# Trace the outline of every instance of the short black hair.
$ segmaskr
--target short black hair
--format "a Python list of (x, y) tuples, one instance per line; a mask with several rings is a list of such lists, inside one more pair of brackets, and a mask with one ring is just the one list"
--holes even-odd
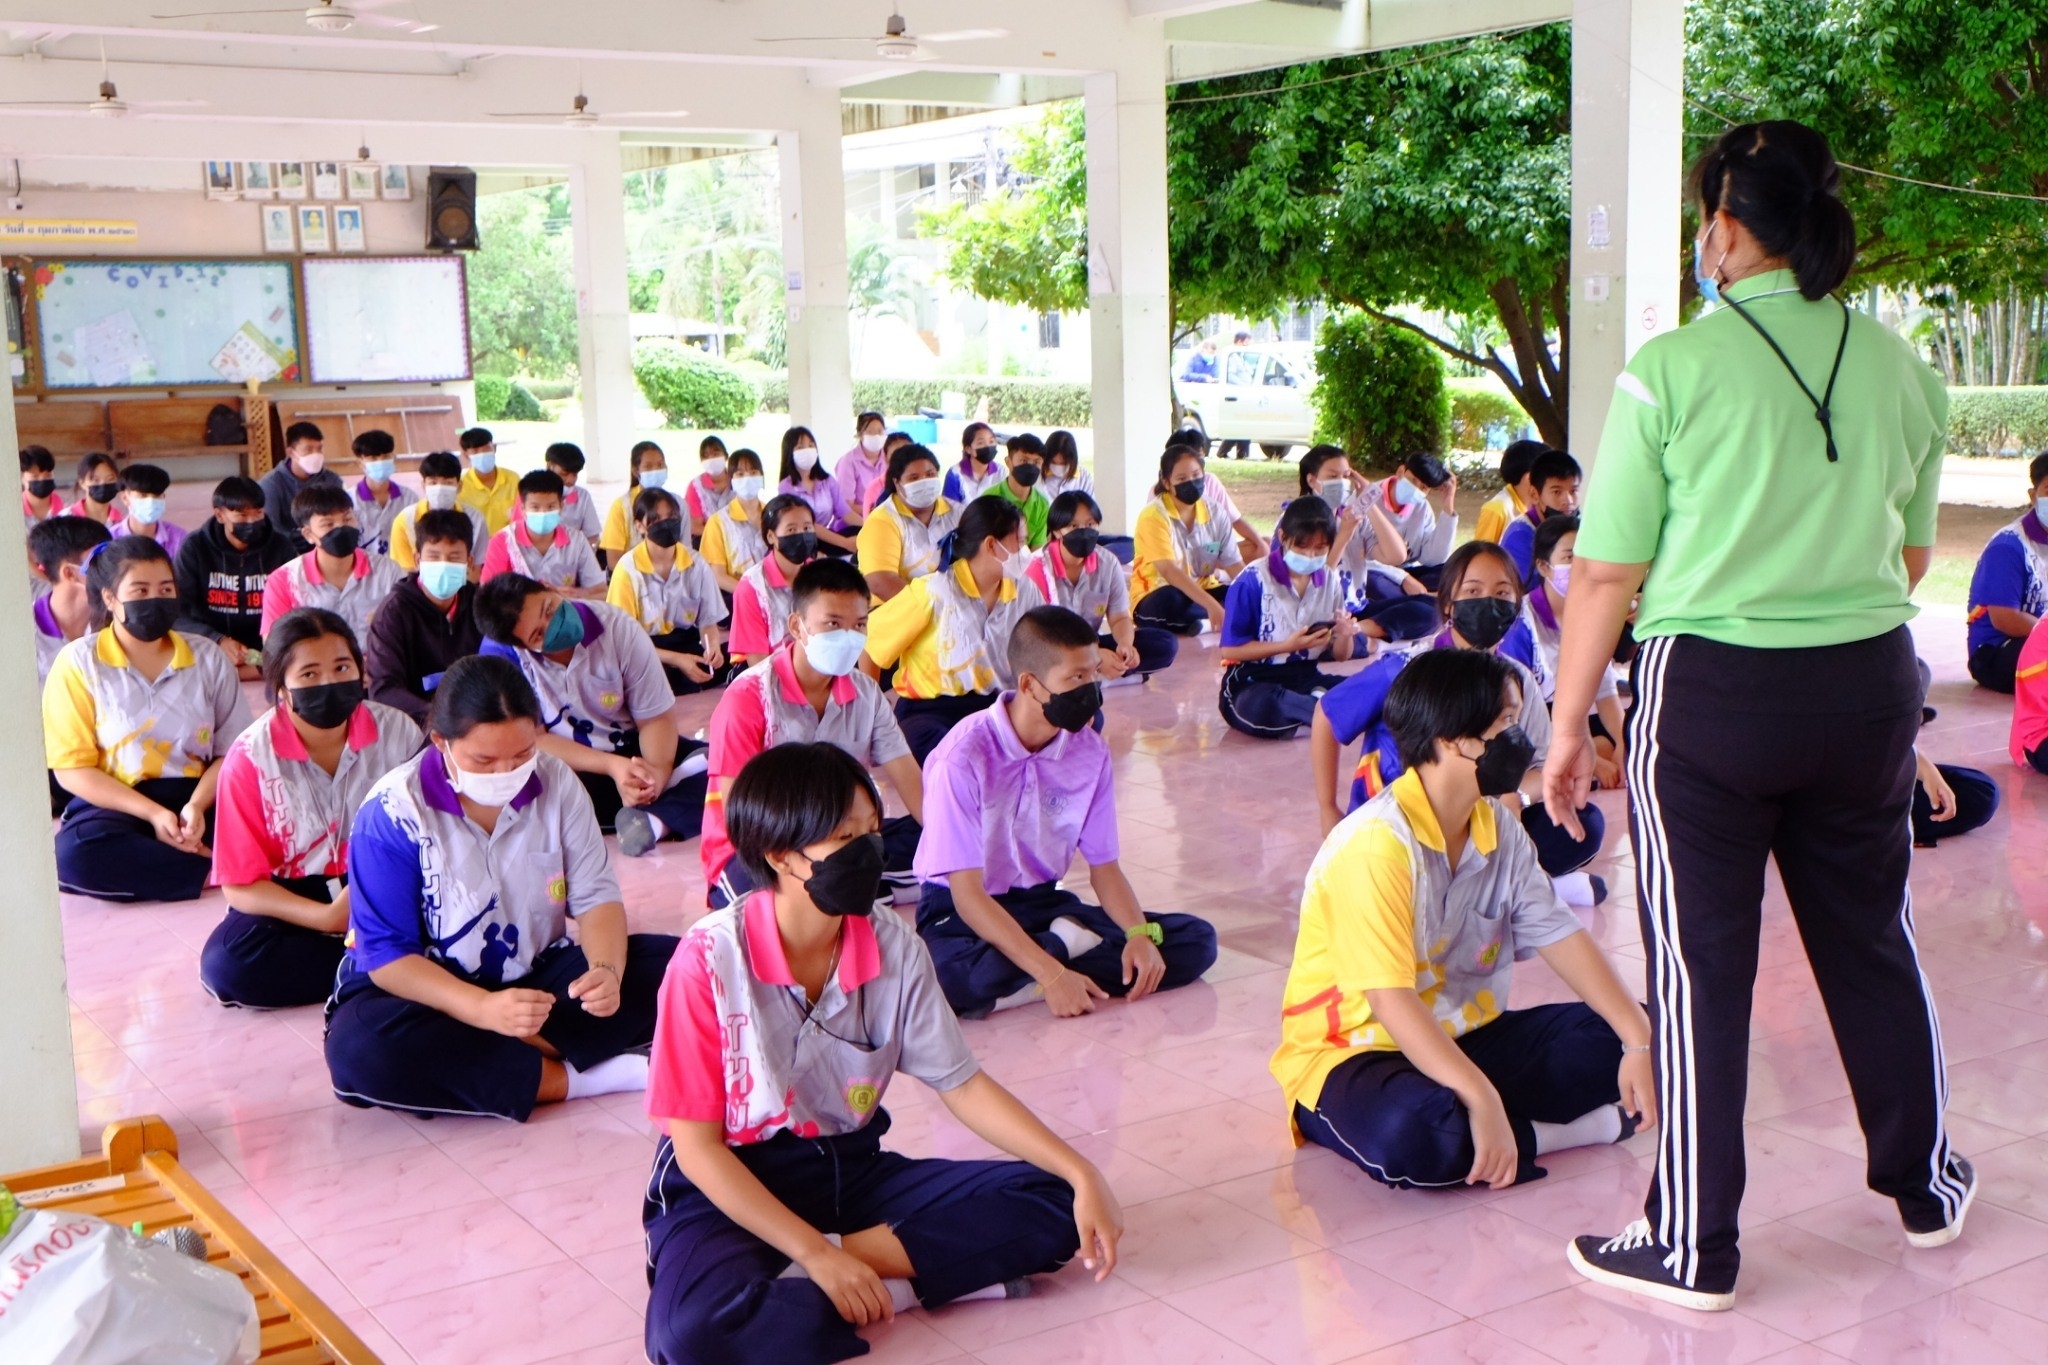
[(495, 443), (491, 431), (480, 426), (469, 428), (462, 432), (458, 439), (458, 444), (463, 451), (472, 451)]
[(265, 508), (264, 490), (256, 481), (246, 476), (234, 475), (223, 479), (216, 485), (212, 499), (212, 508), (239, 511)]
[(89, 626), (98, 631), (112, 626), (112, 613), (104, 604), (104, 593), (116, 591), (131, 565), (150, 562), (171, 563), (171, 557), (154, 538), (136, 535), (125, 535), (111, 539), (104, 548), (89, 554), (87, 574)]
[(1499, 473), (1502, 484), (1507, 487), (1515, 486), (1530, 473), (1532, 465), (1537, 458), (1551, 449), (1545, 442), (1529, 439), (1521, 439), (1512, 442), (1503, 450), (1499, 466)]
[(2048, 452), (2044, 452), (2032, 459), (2029, 466), (2029, 481), (2031, 486), (2038, 486), (2044, 479), (2048, 479)]
[(354, 506), (352, 497), (345, 488), (337, 484), (314, 484), (301, 489), (293, 498), (292, 513), (295, 525), (303, 529), (313, 518), (324, 515), (337, 515), (351, 512)]
[(1017, 619), (1009, 640), (1007, 658), (1013, 677), (1020, 678), (1027, 673), (1041, 677), (1058, 662), (1058, 656), (1067, 651), (1096, 648), (1099, 640), (1095, 627), (1077, 613), (1066, 607), (1046, 605), (1030, 609)]
[(1532, 545), (1533, 560), (1549, 562), (1558, 544), (1566, 535), (1576, 533), (1580, 528), (1580, 516), (1575, 513), (1547, 516), (1535, 529)]
[(478, 725), (525, 719), (539, 726), (543, 724), (539, 700), (516, 662), (494, 655), (470, 655), (457, 660), (445, 673), (436, 689), (427, 727), (431, 734), (448, 740), (462, 739)]
[(1052, 502), (1047, 517), (1048, 532), (1056, 533), (1064, 531), (1072, 524), (1075, 514), (1083, 508), (1089, 510), (1097, 526), (1101, 524), (1103, 515), (1099, 505), (1091, 495), (1081, 489), (1069, 489), (1061, 493)]
[(631, 512), (634, 523), (650, 522), (659, 519), (655, 514), (665, 506), (673, 509), (673, 513), (679, 520), (683, 512), (682, 502), (672, 493), (665, 488), (653, 489), (642, 487), (634, 494), (631, 506)]
[(54, 454), (44, 446), (32, 444), (19, 449), (20, 466), (21, 472), (54, 472), (55, 466)]
[(131, 464), (122, 471), (121, 483), (124, 490), (148, 496), (162, 496), (168, 491), (171, 480), (168, 472), (159, 466), (146, 463)]
[(465, 512), (457, 508), (424, 510), (418, 515), (413, 528), (413, 539), (416, 549), (422, 549), (430, 543), (458, 543), (470, 554), (474, 551), (475, 526)]
[(1202, 431), (1193, 427), (1184, 427), (1172, 432), (1164, 441), (1164, 450), (1191, 450), (1206, 457), (1209, 443)]
[(1023, 515), (1020, 509), (1002, 497), (987, 495), (969, 500), (955, 528), (952, 560), (956, 562), (970, 559), (989, 538), (1001, 539), (1019, 531), (1023, 525)]
[(800, 616), (817, 596), (827, 594), (850, 594), (866, 599), (870, 594), (864, 575), (848, 560), (826, 556), (821, 556), (804, 564), (792, 579), (791, 612)]
[(1530, 467), (1529, 478), (1532, 486), (1539, 492), (1547, 484), (1554, 481), (1575, 481), (1582, 477), (1581, 465), (1567, 452), (1552, 449), (1544, 452), (1535, 458)]
[(453, 452), (437, 451), (423, 457), (419, 467), (421, 479), (460, 479), (464, 471), (459, 458)]
[(491, 578), (478, 587), (473, 606), (473, 615), (482, 636), (503, 644), (515, 644), (518, 621), (527, 601), (551, 590), (545, 585), (521, 574), (505, 572)]
[(1022, 453), (1038, 454), (1043, 458), (1045, 451), (1045, 444), (1034, 434), (1026, 432), (1011, 436), (1006, 443), (1007, 453), (1012, 456)]
[(518, 481), (517, 492), (521, 499), (531, 495), (552, 495), (559, 498), (566, 492), (566, 487), (558, 474), (546, 468), (525, 473)]
[(397, 443), (391, 433), (381, 430), (368, 430), (355, 437), (351, 443), (351, 453), (357, 457), (365, 460), (382, 458), (394, 454)]
[(324, 434), (318, 426), (308, 421), (299, 421), (291, 424), (284, 432), (284, 444), (288, 448), (303, 441), (324, 441)]
[(1481, 737), (1505, 707), (1505, 690), (1511, 683), (1519, 689), (1520, 679), (1512, 664), (1491, 652), (1465, 649), (1428, 650), (1413, 656), (1390, 686), (1382, 713), (1403, 765), (1413, 769), (1436, 761), (1436, 741)]
[(47, 518), (28, 530), (27, 547), (31, 561), (46, 580), (54, 584), (62, 567), (82, 558), (97, 546), (108, 542), (113, 537), (104, 524), (89, 517), (65, 515)]
[(544, 464), (572, 474), (579, 474), (586, 467), (586, 457), (578, 445), (568, 442), (557, 442), (549, 445), (544, 452)]
[(1436, 455), (1426, 452), (1419, 452), (1410, 455), (1402, 461), (1401, 468), (1412, 476), (1427, 489), (1434, 489), (1443, 485), (1450, 477), (1450, 471)]
[(348, 622), (333, 611), (314, 607), (300, 607), (288, 612), (278, 619), (264, 638), (262, 673), (267, 698), (275, 705), (284, 687), (284, 681), (290, 667), (290, 655), (298, 644), (328, 636), (344, 638), (361, 676), (364, 662), (362, 650)]
[(760, 528), (764, 536), (779, 534), (776, 529), (783, 515), (800, 507), (815, 519), (815, 511), (805, 499), (793, 494), (779, 494), (764, 504), (759, 521)]
[(742, 447), (736, 450), (731, 451), (728, 457), (728, 465), (729, 471), (743, 461), (750, 463), (756, 472), (765, 475), (765, 465), (760, 455), (751, 448)]
[(830, 838), (850, 813), (858, 794), (865, 793), (878, 817), (884, 812), (878, 791), (865, 766), (836, 744), (822, 743), (784, 743), (763, 750), (745, 764), (726, 791), (723, 802), (727, 838), (757, 887), (774, 888), (780, 880), (767, 859), (770, 854), (795, 852)]
[(1292, 498), (1284, 507), (1275, 529), (1275, 541), (1297, 544), (1320, 536), (1333, 542), (1336, 534), (1336, 520), (1328, 504), (1320, 496)]

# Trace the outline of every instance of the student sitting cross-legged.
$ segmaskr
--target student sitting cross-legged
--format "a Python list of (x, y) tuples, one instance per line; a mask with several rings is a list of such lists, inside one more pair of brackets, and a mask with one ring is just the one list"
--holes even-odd
[(1982, 550), (1973, 574), (1968, 601), (1968, 669), (1979, 686), (2009, 694), (2014, 691), (2018, 657), (2036, 624), (2048, 614), (2048, 452), (2032, 459), (2028, 471), (2028, 510), (1993, 535)]
[(845, 560), (818, 558), (795, 573), (784, 622), (785, 642), (733, 681), (721, 699), (708, 728), (710, 781), (700, 847), (710, 904), (717, 909), (754, 889), (743, 864), (733, 857), (722, 808), (725, 793), (741, 769), (759, 752), (782, 744), (820, 741), (832, 744), (888, 775), (909, 814), (884, 819), (885, 877), (893, 884), (909, 885), (911, 864), (921, 832), (922, 786), (918, 765), (879, 686), (857, 667), (867, 641), (868, 593), (860, 572)]
[(1236, 532), (1206, 498), (1207, 477), (1204, 458), (1196, 449), (1170, 443), (1161, 456), (1153, 500), (1139, 511), (1134, 526), (1134, 556), (1130, 589), (1136, 622), (1182, 635), (1199, 635), (1205, 623), (1220, 630), (1225, 614), (1219, 591), (1244, 568), (1244, 560)]
[(1290, 739), (1313, 721), (1318, 697), (1342, 681), (1317, 667), (1321, 661), (1349, 661), (1362, 646), (1358, 624), (1344, 606), (1341, 576), (1327, 563), (1336, 527), (1327, 504), (1319, 498), (1295, 498), (1284, 508), (1269, 551), (1232, 582), (1226, 596), (1220, 651), (1226, 666), (1219, 689), (1219, 710), (1232, 729), (1260, 739)]
[(539, 702), (517, 668), (501, 658), (471, 657), (452, 667), (436, 694), (425, 751), (378, 781), (358, 813), (349, 846), (350, 942), (328, 1010), (325, 1052), (335, 1096), (350, 1104), (424, 1114), (475, 1114), (524, 1121), (536, 1104), (644, 1088), (660, 983), (677, 942), (672, 936), (628, 933), (620, 892), (588, 799), (569, 768), (545, 751)]
[[(830, 743), (778, 745), (749, 761), (728, 792), (733, 847), (761, 891), (698, 922), (681, 943), (663, 982), (645, 1107), (664, 1130), (643, 1205), (650, 1286), (645, 1351), (658, 1365), (811, 1365), (865, 1354), (856, 1330), (916, 1307), (1028, 1293), (1028, 1276), (1053, 1273), (1079, 1252), (1099, 1282), (1115, 1267), (1122, 1213), (1101, 1174), (975, 1064), (918, 937), (891, 913), (871, 915), (882, 873), (879, 796), (861, 763)], [(915, 1160), (884, 1149), (887, 1086), (899, 1070), (924, 1082), (971, 1132), (1019, 1160)]]
[(471, 530), (469, 566), (472, 582), (479, 572), (490, 538), (484, 513), (458, 503), (465, 472), (459, 459), (451, 452), (441, 451), (425, 455), (420, 462), (421, 500), (401, 509), (393, 517), (388, 528), (389, 556), (404, 572), (416, 571), (421, 561), (417, 531), (419, 519), (432, 511), (453, 511), (464, 517)]
[(1179, 645), (1174, 633), (1156, 626), (1137, 626), (1132, 610), (1125, 565), (1103, 545), (1100, 507), (1088, 492), (1070, 488), (1053, 499), (1045, 519), (1049, 540), (1030, 560), (1024, 573), (1046, 602), (1073, 610), (1098, 629), (1099, 667), (1106, 686), (1118, 678), (1134, 683), (1173, 664)]
[(572, 598), (602, 599), (609, 583), (588, 540), (561, 525), (564, 487), (560, 478), (549, 470), (529, 472), (518, 480), (519, 506), (511, 523), (492, 537), (483, 562), (481, 577), (486, 584), (499, 574), (516, 573), (537, 580)]
[(578, 774), (592, 800), (600, 826), (618, 833), (620, 851), (630, 857), (645, 854), (665, 838), (688, 839), (698, 834), (706, 787), (700, 743), (679, 738), (672, 713), (675, 700), (653, 643), (638, 621), (606, 603), (569, 601), (556, 590), (513, 572), (485, 582), (476, 595), (475, 616), (484, 638), (483, 653), (514, 660), (540, 699), (545, 733), (540, 745)]
[(312, 548), (274, 570), (267, 579), (262, 600), (262, 628), (266, 639), (278, 620), (291, 611), (309, 606), (331, 611), (345, 620), (359, 639), (367, 635), (375, 615), (402, 574), (391, 560), (362, 548), (362, 536), (352, 495), (338, 484), (314, 484), (297, 493), (292, 509), (301, 536)]
[(167, 496), (171, 481), (168, 471), (154, 464), (137, 463), (127, 466), (121, 473), (122, 496), (120, 512), (107, 523), (112, 536), (139, 535), (156, 540), (175, 561), (189, 531), (165, 519)]
[(558, 442), (549, 445), (544, 454), (545, 467), (564, 484), (561, 527), (596, 547), (603, 532), (603, 518), (594, 499), (588, 490), (579, 485), (587, 462), (581, 448), (572, 443)]
[(947, 569), (918, 579), (875, 610), (871, 620), (866, 656), (877, 670), (896, 667), (897, 718), (920, 765), (958, 722), (994, 703), (999, 689), (1013, 680), (1008, 661), (1009, 636), (1020, 616), (1043, 601), (1037, 588), (1022, 574), (1029, 555), (1023, 544), (1023, 519), (1016, 507), (1000, 498), (976, 497), (965, 506), (954, 534), (952, 561)]
[(92, 630), (61, 648), (44, 684), (43, 718), (46, 759), (58, 783), (72, 795), (56, 837), (57, 876), (63, 890), (112, 901), (183, 901), (198, 897), (209, 875), (212, 815), (222, 753), (249, 722), (239, 683), (223, 653), (172, 629), (182, 611), (170, 561), (156, 540), (125, 536), (96, 548), (86, 562)]
[(418, 517), (412, 532), (417, 541), (418, 571), (399, 580), (372, 622), (365, 649), (369, 694), (371, 699), (399, 710), (423, 726), (440, 680), (456, 660), (477, 653), (483, 640), (472, 610), (476, 588), (470, 577), (473, 524), (461, 510), (431, 510)]
[[(1009, 667), (1017, 683), (996, 704), (961, 722), (931, 756), (925, 767), (925, 827), (913, 866), (923, 885), (917, 921), (954, 1010), (970, 1018), (1044, 997), (1055, 1016), (1078, 1016), (1112, 995), (1135, 999), (1197, 980), (1216, 960), (1216, 931), (1194, 915), (1144, 913), (1120, 867), (1110, 751), (1090, 725), (1101, 705), (1097, 637), (1089, 623), (1063, 607), (1038, 607), (1022, 615), (1008, 641)], [(1059, 885), (1079, 851), (1101, 906), (1089, 904)]]
[(1321, 498), (1337, 518), (1335, 541), (1327, 561), (1343, 582), (1345, 605), (1369, 638), (1403, 640), (1419, 638), (1438, 628), (1434, 605), (1423, 582), (1400, 567), (1407, 559), (1407, 549), (1391, 517), (1372, 492), (1374, 486), (1352, 466), (1348, 454), (1338, 445), (1320, 444), (1306, 452), (1298, 464), (1298, 496)]
[[(1417, 655), (1394, 684), (1387, 701), (1388, 724), (1406, 767), (1401, 777), (1332, 830), (1307, 873), (1295, 954), (1283, 997), (1282, 1040), (1271, 1061), (1298, 1140), (1328, 1147), (1380, 1182), (1400, 1188), (1503, 1187), (1543, 1175), (1537, 1158), (1565, 1147), (1616, 1142), (1655, 1120), (1648, 1020), (1578, 919), (1557, 899), (1528, 838), (1498, 798), (1516, 789), (1533, 751), (1517, 725), (1523, 680), (1503, 659), (1470, 649)], [(1513, 962), (1539, 953), (1583, 1002), (1508, 1010)]]
[(362, 547), (373, 555), (387, 559), (391, 556), (392, 524), (405, 510), (421, 501), (420, 495), (396, 481), (395, 438), (388, 432), (371, 429), (354, 438), (350, 448), (361, 464), (363, 475), (351, 491), (362, 536)]
[(801, 567), (820, 553), (822, 545), (811, 504), (800, 496), (784, 493), (769, 501), (762, 510), (761, 528), (768, 553), (742, 576), (733, 597), (729, 652), (736, 663), (755, 664), (767, 658), (787, 637), (793, 579)]
[(343, 618), (320, 608), (299, 608), (277, 622), (266, 641), (265, 682), (273, 707), (237, 738), (220, 766), (213, 845), (214, 879), (225, 891), (229, 909), (202, 949), (199, 978), (207, 991), (223, 1004), (277, 1009), (320, 1003), (332, 992), (348, 923), (347, 850), (355, 814), (376, 782), (421, 751), (422, 732), (405, 714), (367, 699), (358, 641)]
[(674, 696), (692, 694), (722, 682), (727, 675), (720, 625), (727, 618), (727, 608), (709, 564), (687, 546), (681, 503), (666, 489), (642, 489), (634, 498), (634, 526), (640, 541), (615, 562), (606, 601), (639, 622), (652, 641)]
[(66, 644), (83, 636), (91, 628), (92, 600), (87, 587), (87, 556), (112, 538), (104, 525), (89, 518), (59, 515), (36, 522), (27, 534), (28, 558), (45, 585), (32, 604), (31, 613), (39, 685), (46, 681), (53, 662)]

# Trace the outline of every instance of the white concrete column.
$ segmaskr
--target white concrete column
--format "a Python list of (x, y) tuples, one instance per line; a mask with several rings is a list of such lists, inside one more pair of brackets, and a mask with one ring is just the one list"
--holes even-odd
[[(595, 479), (617, 481), (627, 478), (627, 459), (634, 437), (639, 396), (632, 368), (624, 182), (618, 133), (591, 130), (585, 152), (570, 168), (574, 278), (576, 288), (585, 454)], [(521, 463), (538, 467), (539, 452), (521, 452)]]
[(1084, 79), (1094, 478), (1106, 525), (1126, 533), (1148, 497), (1171, 420), (1165, 96), (1166, 48), (1162, 31), (1155, 26), (1128, 47), (1117, 71), (1092, 73)]
[[(8, 868), (10, 892), (0, 930), (0, 1115), (0, 1172), (76, 1159), (80, 1153), (73, 1056), (53, 843), (49, 823), (33, 816), (0, 823), (0, 864)], [(26, 813), (47, 809), (46, 767), (41, 726), (33, 721), (0, 728), (0, 808)], [(16, 518), (0, 518), (0, 562), (14, 567), (0, 576), (0, 619), (18, 642), (28, 643), (31, 596), (25, 571), (25, 530)], [(0, 708), (19, 718), (40, 716), (40, 694), (32, 648), (0, 649)], [(17, 448), (11, 376), (0, 357), (0, 449)]]
[(1574, 0), (1573, 65), (1570, 448), (1589, 468), (1597, 449), (1617, 377), (1630, 357), (1650, 337), (1678, 326), (1682, 261), (1683, 79), (1683, 0)]
[(792, 423), (811, 427), (824, 451), (837, 452), (850, 447), (854, 433), (848, 298), (848, 256), (840, 97), (836, 89), (810, 89), (790, 109), (795, 125), (778, 133), (785, 283), (788, 380)]

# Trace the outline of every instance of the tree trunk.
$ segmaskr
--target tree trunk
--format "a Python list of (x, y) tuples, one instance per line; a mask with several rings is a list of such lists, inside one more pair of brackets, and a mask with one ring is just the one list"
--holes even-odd
[[(1491, 351), (1484, 364), (1497, 375), (1537, 426), (1544, 442), (1563, 449), (1568, 441), (1568, 392), (1556, 387), (1561, 368), (1551, 361), (1541, 323), (1540, 302), (1532, 319), (1517, 281), (1503, 278), (1488, 288), (1515, 356), (1514, 372)], [(1568, 306), (1560, 316), (1568, 316)]]

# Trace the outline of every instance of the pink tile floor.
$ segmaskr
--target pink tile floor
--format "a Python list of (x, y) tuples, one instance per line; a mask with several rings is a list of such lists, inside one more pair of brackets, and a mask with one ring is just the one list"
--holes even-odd
[[(1649, 1139), (1549, 1158), (1550, 1179), (1504, 1192), (1392, 1193), (1322, 1150), (1291, 1148), (1267, 1071), (1302, 873), (1318, 842), (1303, 745), (1253, 742), (1227, 731), (1216, 713), (1213, 645), (1204, 641), (1149, 687), (1110, 692), (1108, 736), (1117, 755), (1125, 865), (1145, 903), (1211, 917), (1224, 947), (1211, 978), (1176, 994), (1063, 1022), (1034, 1007), (965, 1027), (984, 1064), (1106, 1169), (1127, 1210), (1122, 1266), (1106, 1285), (1070, 1268), (1028, 1300), (909, 1314), (873, 1336), (875, 1361), (1371, 1363), (1713, 1362), (2041, 1361), (2048, 1316), (2048, 779), (2018, 774), (2004, 755), (2007, 705), (1968, 684), (1956, 615), (1929, 613), (1919, 631), (1942, 715), (1924, 737), (1934, 756), (1988, 769), (2006, 790), (2005, 809), (1986, 830), (1915, 857), (1916, 918), (1951, 1050), (1952, 1126), (1985, 1183), (1965, 1238), (1940, 1252), (1908, 1252), (1890, 1206), (1861, 1187), (1860, 1135), (1801, 949), (1777, 891), (1767, 912), (1754, 1029), (1744, 1267), (1736, 1313), (1697, 1317), (1578, 1284), (1561, 1255), (1570, 1234), (1616, 1231), (1636, 1213), (1649, 1167)], [(117, 908), (68, 898), (64, 905), (85, 1147), (110, 1118), (157, 1111), (178, 1128), (187, 1165), (391, 1362), (639, 1361), (644, 1300), (637, 1210), (654, 1139), (633, 1095), (554, 1106), (523, 1127), (487, 1120), (416, 1120), (344, 1107), (328, 1094), (317, 1008), (265, 1015), (219, 1009), (198, 990), (195, 956), (222, 909), (217, 894), (189, 906)], [(679, 933), (702, 902), (695, 844), (619, 863), (634, 927)], [(1611, 838), (1601, 866), (1617, 895), (1587, 921), (1629, 974), (1642, 968), (1621, 799), (1604, 795)], [(895, 1145), (913, 1154), (986, 1155), (919, 1084), (902, 1079), (890, 1095)], [(1515, 1004), (1558, 999), (1560, 984), (1537, 962), (1519, 970)], [(688, 730), (709, 713), (702, 699), (684, 704)]]

